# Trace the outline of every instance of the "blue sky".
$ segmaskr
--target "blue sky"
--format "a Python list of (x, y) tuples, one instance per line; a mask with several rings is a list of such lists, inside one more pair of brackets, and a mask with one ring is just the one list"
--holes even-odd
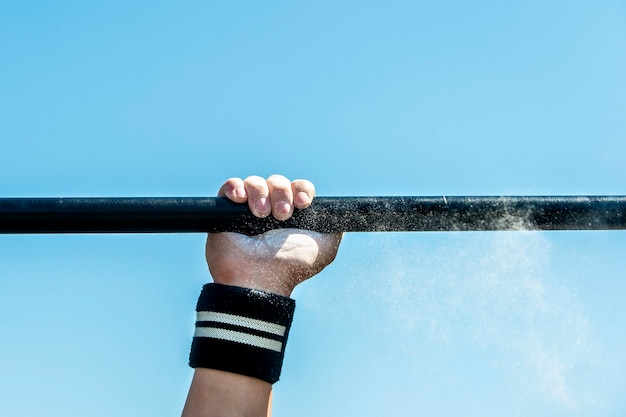
[[(8, 196), (212, 196), (226, 177), (279, 174), (314, 180), (320, 195), (385, 195), (626, 194), (626, 4), (622, 1), (481, 1), (237, 2), (29, 2), (0, 4), (0, 195)], [(281, 382), (275, 386), (275, 416), (418, 415), (622, 416), (626, 410), (625, 315), (626, 239), (622, 232), (509, 233), (364, 233), (346, 235), (336, 262), (294, 294), (299, 305)], [(0, 415), (170, 416), (180, 412), (191, 375), (186, 363), (193, 325), (193, 311), (200, 286), (209, 279), (204, 262), (202, 235), (0, 236)]]

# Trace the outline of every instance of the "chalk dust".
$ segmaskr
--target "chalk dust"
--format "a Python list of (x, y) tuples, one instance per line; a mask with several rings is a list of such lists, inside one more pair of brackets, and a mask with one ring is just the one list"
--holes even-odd
[(347, 314), (369, 332), (368, 338), (384, 338), (394, 341), (387, 354), (391, 356), (401, 354), (416, 363), (429, 360), (423, 356), (425, 344), (455, 354), (464, 349), (472, 350), (489, 359), (490, 372), (496, 372), (512, 384), (511, 390), (523, 389), (565, 411), (582, 410), (596, 399), (593, 377), (600, 365), (602, 354), (592, 335), (591, 326), (577, 297), (576, 290), (569, 277), (556, 275), (552, 268), (551, 244), (545, 233), (518, 231), (478, 233), (373, 233), (364, 238), (347, 236), (344, 246), (354, 246), (340, 249), (338, 260), (351, 275), (333, 278), (342, 282), (327, 283), (326, 291), (332, 288), (334, 300), (341, 299), (341, 310), (333, 310), (320, 301), (320, 314), (341, 315)]

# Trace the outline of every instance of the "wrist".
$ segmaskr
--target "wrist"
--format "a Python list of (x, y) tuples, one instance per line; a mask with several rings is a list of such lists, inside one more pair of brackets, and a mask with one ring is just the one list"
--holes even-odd
[(291, 280), (280, 279), (276, 278), (271, 279), (263, 277), (244, 276), (230, 277), (227, 278), (223, 277), (214, 277), (214, 282), (217, 284), (226, 285), (262, 291), (277, 294), (286, 297), (290, 297), (295, 286), (291, 284)]

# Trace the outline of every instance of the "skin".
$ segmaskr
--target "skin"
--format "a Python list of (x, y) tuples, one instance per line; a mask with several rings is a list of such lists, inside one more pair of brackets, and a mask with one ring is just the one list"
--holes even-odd
[[(234, 233), (209, 234), (206, 244), (206, 258), (210, 273), (216, 283), (252, 288), (289, 296), (297, 285), (315, 275), (334, 260), (341, 240), (341, 234), (323, 234), (311, 231), (292, 229), (279, 229), (255, 236), (247, 236)], [(265, 417), (271, 414), (271, 385), (267, 382), (246, 376), (205, 368), (196, 368), (183, 412), (182, 417)], [(315, 198), (315, 186), (308, 180), (291, 180), (279, 175), (273, 175), (266, 179), (256, 176), (228, 179), (217, 194), (239, 203), (247, 203), (254, 215), (261, 218), (272, 216), (279, 220), (285, 220), (291, 217), (294, 207), (305, 210)]]

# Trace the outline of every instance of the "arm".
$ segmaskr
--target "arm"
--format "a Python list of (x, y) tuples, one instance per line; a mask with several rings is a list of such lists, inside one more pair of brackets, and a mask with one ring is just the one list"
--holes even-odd
[[(258, 236), (248, 236), (232, 233), (210, 234), (207, 239), (206, 252), (208, 266), (215, 283), (230, 286), (254, 289), (289, 298), (295, 286), (318, 273), (334, 259), (341, 239), (341, 234), (322, 234), (304, 230), (282, 229), (273, 230)], [(271, 383), (257, 378), (230, 372), (202, 367), (196, 367), (182, 417), (229, 417), (242, 416), (259, 417), (270, 414)], [(292, 215), (294, 206), (303, 209), (309, 206), (315, 195), (314, 186), (307, 180), (298, 180), (291, 182), (284, 177), (274, 175), (265, 180), (259, 177), (249, 177), (244, 180), (236, 178), (228, 180), (221, 188), (218, 194), (240, 203), (248, 203), (252, 213), (259, 217), (273, 216), (280, 220), (286, 220)]]

